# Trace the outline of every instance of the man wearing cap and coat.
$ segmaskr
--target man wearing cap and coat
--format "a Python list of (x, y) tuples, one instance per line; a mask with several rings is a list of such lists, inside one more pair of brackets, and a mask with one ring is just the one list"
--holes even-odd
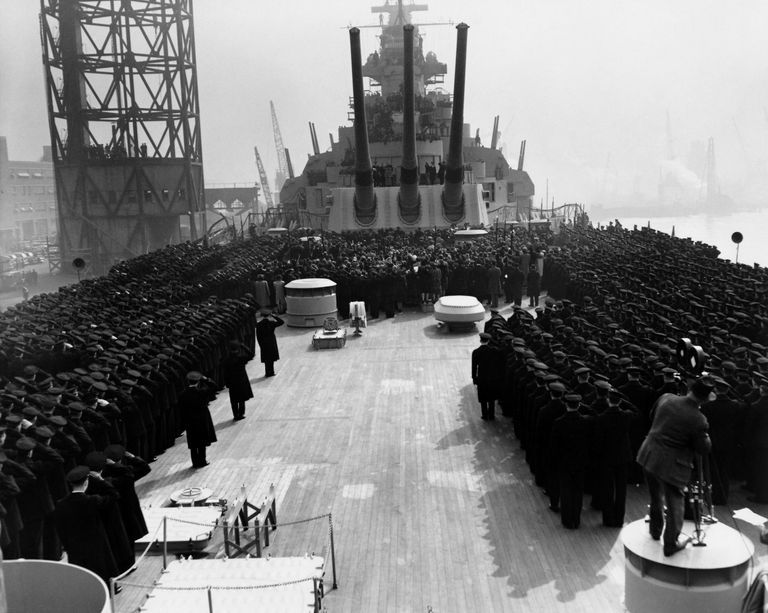
[(261, 313), (262, 317), (256, 325), (256, 338), (260, 348), (260, 354), (261, 362), (265, 364), (265, 377), (270, 377), (275, 375), (274, 368), (274, 362), (279, 360), (279, 352), (274, 330), (278, 327), (283, 325), (284, 321), (276, 315), (271, 314), (269, 310), (262, 309)]
[(602, 524), (607, 527), (622, 527), (624, 519), (626, 503), (626, 491), (628, 468), (633, 459), (630, 440), (630, 429), (634, 416), (632, 412), (620, 408), (621, 395), (617, 390), (611, 389), (607, 396), (607, 407), (595, 417), (593, 449), (594, 449), (597, 471), (596, 495), (602, 514)]
[(551, 432), (549, 447), (550, 451), (550, 465), (551, 485), (549, 489), (551, 509), (556, 510), (559, 504), (562, 525), (569, 529), (579, 529), (584, 489), (584, 479), (590, 455), (589, 450), (592, 433), (591, 418), (582, 416), (579, 411), (581, 396), (577, 394), (567, 394), (564, 398), (566, 405), (566, 412), (554, 421)]
[(6, 539), (2, 545), (3, 559), (16, 559), (20, 557), (20, 534), (24, 525), (17, 499), (23, 490), (28, 490), (36, 479), (35, 475), (25, 466), (7, 458), (4, 452), (0, 451), (0, 472), (2, 476), (0, 480), (0, 503), (6, 508), (6, 514), (2, 522), (3, 531)]
[(245, 403), (254, 396), (246, 369), (246, 365), (254, 355), (236, 340), (230, 340), (228, 346), (228, 354), (224, 360), (223, 365), (224, 382), (227, 387), (234, 420), (237, 421), (245, 418)]
[(212, 382), (197, 371), (191, 371), (187, 376), (187, 386), (181, 393), (179, 397), (179, 405), (183, 424), (187, 434), (187, 442), (190, 453), (193, 468), (200, 468), (208, 465), (206, 458), (206, 447), (217, 440), (216, 434), (208, 406), (209, 402), (215, 398), (216, 394), (215, 387)]
[[(148, 530), (138, 497), (135, 490), (135, 481), (139, 478), (130, 465), (123, 464), (133, 455), (126, 451), (124, 447), (118, 444), (113, 444), (105, 448), (106, 463), (102, 471), (102, 476), (113, 485), (119, 495), (118, 504), (128, 538), (132, 543), (147, 534)], [(144, 476), (139, 472), (139, 476)]]
[[(653, 421), (649, 432), (638, 452), (637, 461), (643, 467), (650, 494), (650, 516), (649, 531), (654, 540), (660, 539), (663, 531), (665, 556), (670, 556), (685, 548), (685, 543), (677, 543), (682, 528), (684, 515), (684, 501), (683, 490), (689, 482), (694, 465), (695, 454), (707, 454), (711, 448), (706, 417), (700, 412), (700, 405), (708, 399), (713, 388), (710, 378), (702, 377), (691, 384), (685, 397), (669, 393), (663, 394), (657, 401), (653, 409)], [(666, 501), (666, 527), (664, 519), (664, 507)]]
[(768, 378), (756, 372), (755, 377), (759, 387), (759, 394), (756, 400), (749, 406), (745, 420), (746, 430), (746, 449), (749, 462), (749, 484), (754, 490), (754, 495), (748, 498), (751, 502), (768, 503)]
[(737, 438), (744, 421), (743, 406), (728, 395), (730, 385), (722, 378), (714, 377), (716, 398), (702, 405), (701, 412), (707, 419), (709, 426), (709, 433), (712, 443), (712, 449), (709, 459), (709, 480), (712, 486), (712, 503), (716, 505), (727, 505), (730, 490), (731, 468), (736, 454)]
[(110, 496), (90, 495), (85, 493), (88, 486), (89, 470), (87, 466), (78, 466), (68, 473), (67, 478), (73, 491), (56, 505), (55, 516), (58, 531), (68, 558), (68, 562), (90, 570), (107, 582), (119, 573), (113, 555), (102, 518), (102, 512), (115, 502)]
[(481, 419), (486, 420), (495, 420), (495, 405), (498, 394), (499, 387), (503, 377), (503, 362), (501, 354), (494, 348), (489, 345), (492, 336), (487, 333), (480, 333), (481, 346), (472, 351), (471, 358), (472, 381), (477, 388), (478, 399), (481, 406)]
[(129, 538), (125, 528), (120, 509), (118, 505), (119, 493), (112, 483), (102, 476), (102, 472), (107, 460), (106, 455), (102, 452), (95, 451), (88, 454), (85, 459), (86, 465), (90, 468), (89, 481), (86, 493), (90, 495), (97, 495), (109, 497), (114, 502), (102, 510), (102, 517), (109, 542), (119, 572), (123, 572), (132, 567), (135, 561), (135, 555), (133, 543)]
[(47, 474), (54, 468), (57, 461), (64, 462), (57, 453), (58, 459), (44, 455), (39, 457), (33, 454), (37, 443), (29, 437), (23, 436), (16, 441), (17, 455), (17, 461), (33, 472), (36, 478), (28, 490), (23, 489), (18, 498), (19, 509), (23, 519), (24, 527), (20, 535), (20, 552), (22, 557), (29, 559), (43, 559), (43, 534), (45, 519), (54, 510), (54, 505), (48, 485)]

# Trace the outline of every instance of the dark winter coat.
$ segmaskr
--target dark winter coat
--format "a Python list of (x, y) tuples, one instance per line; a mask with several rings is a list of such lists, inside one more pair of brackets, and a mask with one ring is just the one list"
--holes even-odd
[(223, 364), (224, 382), (229, 391), (229, 397), (231, 402), (235, 402), (246, 401), (253, 397), (253, 393), (248, 375), (246, 369), (247, 362), (253, 357), (244, 348), (240, 347), (228, 355), (225, 359)]
[(276, 315), (272, 315), (271, 318), (262, 318), (256, 325), (256, 338), (260, 348), (261, 363), (273, 362), (279, 360), (279, 352), (274, 330), (278, 327), (283, 325), (284, 321)]
[(209, 445), (217, 440), (216, 433), (208, 407), (208, 403), (215, 397), (215, 390), (205, 387), (188, 386), (180, 395), (179, 404), (182, 422), (187, 434), (187, 444), (190, 449)]
[(133, 542), (128, 537), (118, 503), (118, 492), (115, 487), (104, 479), (92, 474), (89, 478), (86, 494), (109, 498), (111, 503), (101, 508), (101, 516), (113, 556), (119, 573), (129, 569), (135, 562), (135, 555)]
[(90, 570), (106, 581), (118, 574), (117, 568), (102, 520), (101, 512), (113, 503), (113, 499), (102, 496), (87, 495), (83, 493), (71, 493), (57, 504), (55, 514), (57, 530), (67, 554), (69, 562)]
[(116, 463), (105, 465), (101, 475), (113, 485), (119, 495), (118, 504), (128, 538), (132, 543), (148, 533), (148, 531), (138, 497), (135, 490), (135, 479), (133, 470), (129, 467)]

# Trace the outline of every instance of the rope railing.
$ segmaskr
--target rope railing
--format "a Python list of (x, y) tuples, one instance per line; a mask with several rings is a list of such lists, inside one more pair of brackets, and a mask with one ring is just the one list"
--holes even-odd
[[(322, 600), (324, 594), (322, 577), (311, 576), (302, 578), (267, 584), (236, 586), (166, 586), (155, 583), (151, 585), (146, 584), (123, 582), (125, 586), (155, 590), (183, 592), (206, 592), (209, 613), (214, 613), (213, 591), (255, 591), (267, 589), (272, 589), (312, 582), (313, 606), (314, 613), (319, 613)], [(114, 602), (111, 608), (114, 612)]]
[[(278, 524), (269, 523), (270, 527), (275, 529), (279, 527), (286, 527), (299, 524), (306, 523), (331, 516), (332, 515), (329, 513), (324, 514), (304, 519), (287, 522), (283, 522)], [(200, 526), (209, 528), (213, 530), (218, 529), (223, 529), (226, 527), (218, 523), (212, 524), (203, 522), (199, 522), (173, 517), (167, 517), (167, 519), (174, 522)]]
[(298, 584), (306, 582), (313, 582), (317, 579), (316, 575), (303, 578), (268, 584), (249, 585), (241, 586), (176, 586), (166, 586), (155, 583), (150, 584), (127, 582), (121, 582), (121, 585), (129, 587), (173, 591), (193, 591), (216, 590), (226, 591), (270, 589)]
[(162, 526), (162, 521), (156, 528), (152, 538), (143, 551), (139, 557), (130, 568), (119, 575), (112, 580), (118, 581), (132, 572), (137, 568), (139, 564), (144, 558), (155, 541), (155, 538), (160, 530)]

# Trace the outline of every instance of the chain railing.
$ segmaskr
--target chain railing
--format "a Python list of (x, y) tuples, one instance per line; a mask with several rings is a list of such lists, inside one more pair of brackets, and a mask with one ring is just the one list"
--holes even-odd
[[(144, 549), (132, 567), (119, 575), (109, 580), (109, 588), (112, 610), (115, 611), (114, 600), (117, 593), (117, 586), (126, 587), (167, 590), (208, 591), (209, 612), (213, 612), (213, 602), (211, 594), (212, 590), (241, 590), (273, 588), (312, 581), (315, 597), (315, 610), (319, 611), (320, 602), (324, 594), (323, 578), (330, 557), (332, 578), (332, 589), (338, 589), (335, 554), (334, 531), (332, 512), (301, 519), (277, 523), (276, 518), (274, 488), (270, 487), (270, 496), (258, 507), (249, 504), (245, 496), (234, 503), (230, 516), (220, 524), (218, 519), (214, 522), (203, 522), (165, 515), (158, 524)], [(269, 545), (268, 533), (280, 527), (286, 527), (309, 523), (328, 518), (328, 540), (326, 549), (330, 555), (324, 557), (323, 566), (319, 577), (308, 577), (279, 583), (244, 586), (207, 586), (191, 587), (163, 586), (156, 583), (146, 584), (123, 581), (125, 577), (137, 569), (148, 553), (151, 547), (159, 541), (158, 536), (162, 529), (162, 572), (166, 572), (168, 564), (168, 521), (205, 528), (205, 533), (212, 535), (217, 530), (223, 530), (225, 548), (227, 552), (227, 540), (231, 530), (248, 530), (248, 521), (254, 520), (255, 537), (258, 542), (256, 557), (261, 557), (262, 549), (260, 532), (265, 531), (265, 547)], [(247, 550), (249, 546), (239, 546), (240, 541), (236, 537), (237, 545), (231, 543), (236, 555), (244, 552), (249, 559), (251, 555)], [(248, 508), (258, 511), (249, 515)], [(229, 559), (229, 555), (225, 553), (224, 560)]]

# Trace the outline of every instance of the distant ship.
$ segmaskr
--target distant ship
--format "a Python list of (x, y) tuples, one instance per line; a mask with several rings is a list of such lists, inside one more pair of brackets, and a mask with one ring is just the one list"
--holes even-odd
[[(280, 192), (281, 223), (335, 231), (365, 229), (487, 226), (494, 223), (530, 219), (535, 184), (523, 169), (524, 143), (517, 168), (512, 168), (496, 144), (497, 125), (490, 146), (483, 146), (478, 135), (471, 137), (470, 126), (463, 121), (467, 25), (457, 25), (457, 64), (453, 96), (441, 87), (448, 69), (433, 52), (424, 53), (418, 25), (411, 24), (411, 13), (428, 7), (399, 1), (371, 7), (381, 18), (380, 48), (361, 61), (358, 29), (350, 29), (354, 97), (350, 101), (349, 119), (354, 125), (340, 127), (328, 151), (320, 152), (314, 131), (312, 137), (314, 150), (300, 176), (287, 179)], [(369, 90), (363, 89), (363, 77), (369, 78)]]

